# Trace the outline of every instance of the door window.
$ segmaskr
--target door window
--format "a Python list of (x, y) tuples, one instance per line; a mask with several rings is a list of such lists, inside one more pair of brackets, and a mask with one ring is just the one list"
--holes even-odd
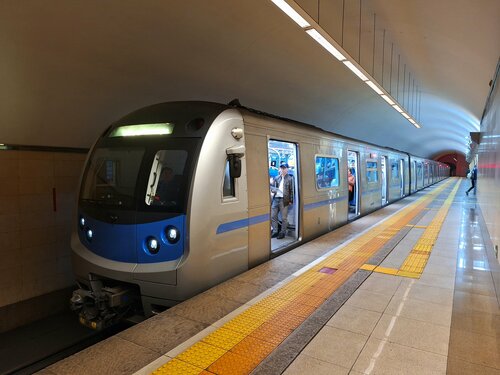
[(234, 178), (231, 178), (230, 173), (230, 171), (229, 160), (226, 160), (224, 176), (223, 183), (223, 198), (231, 198), (235, 197), (235, 183)]
[(315, 164), (316, 186), (318, 190), (327, 189), (339, 186), (339, 161), (337, 158), (326, 156), (315, 156)]
[(368, 160), (366, 163), (366, 170), (367, 182), (370, 183), (377, 183), (378, 181), (378, 165), (377, 161), (372, 160)]

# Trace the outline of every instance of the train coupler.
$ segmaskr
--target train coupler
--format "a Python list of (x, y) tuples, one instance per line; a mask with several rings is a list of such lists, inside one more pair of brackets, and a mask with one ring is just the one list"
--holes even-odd
[(79, 313), (79, 320), (81, 324), (98, 331), (102, 330), (117, 323), (128, 313), (133, 309), (133, 305), (137, 298), (134, 290), (125, 286), (104, 286), (102, 280), (91, 280), (89, 288), (82, 287), (74, 291), (70, 303), (71, 309)]

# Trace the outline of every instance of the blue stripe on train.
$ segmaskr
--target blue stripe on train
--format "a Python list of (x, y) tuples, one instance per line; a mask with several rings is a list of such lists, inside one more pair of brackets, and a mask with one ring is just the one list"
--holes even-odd
[(216, 234), (219, 234), (243, 228), (260, 223), (265, 222), (270, 220), (270, 213), (264, 214), (231, 222), (220, 224), (216, 231)]
[(306, 211), (317, 208), (323, 206), (342, 201), (346, 200), (347, 198), (346, 196), (342, 196), (340, 197), (334, 198), (317, 202), (308, 204), (304, 206), (304, 211)]
[[(226, 223), (219, 225), (216, 231), (216, 234), (219, 234), (243, 228), (253, 225), (268, 221), (270, 221), (270, 213), (243, 219)], [(346, 200), (347, 199), (346, 195), (341, 197), (339, 197), (309, 204), (304, 206), (304, 210), (307, 211), (319, 207)]]

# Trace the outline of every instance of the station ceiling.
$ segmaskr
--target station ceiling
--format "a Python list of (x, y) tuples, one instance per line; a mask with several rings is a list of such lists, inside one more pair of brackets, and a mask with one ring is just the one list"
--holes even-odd
[[(95, 139), (111, 122), (140, 107), (164, 101), (205, 100), (226, 103), (237, 97), (243, 105), (317, 126), (333, 132), (406, 151), (429, 158), (447, 152), (466, 153), (469, 132), (477, 130), (500, 53), (500, 0), (317, 0), (287, 1), (323, 32), (327, 32), (383, 87), (423, 126), (418, 130), (340, 62), (333, 58), (270, 0), (46, 0), (2, 0), (0, 4), (0, 143), (11, 144), (74, 147), (90, 147)], [(406, 101), (400, 73), (396, 82), (396, 58), (401, 72), (405, 69)], [(356, 38), (355, 16), (359, 11), (359, 30)], [(391, 64), (387, 66), (389, 45), (391, 49)]]

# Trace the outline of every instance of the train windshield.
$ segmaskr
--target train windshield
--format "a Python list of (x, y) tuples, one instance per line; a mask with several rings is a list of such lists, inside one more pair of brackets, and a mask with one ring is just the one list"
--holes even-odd
[(95, 149), (87, 167), (82, 187), (80, 199), (85, 202), (94, 204), (127, 208), (133, 208), (135, 205), (135, 196), (136, 184), (142, 161), (145, 152), (145, 148), (110, 148), (104, 147)]
[(87, 165), (83, 180), (79, 201), (89, 208), (102, 206), (153, 213), (184, 213), (186, 209), (186, 203), (194, 162), (199, 151), (200, 140), (194, 138), (158, 139), (154, 138), (144, 139), (135, 139), (130, 141), (122, 139), (106, 140), (95, 148)]
[(185, 173), (188, 156), (188, 151), (183, 149), (158, 150), (154, 156), (149, 173), (146, 193), (144, 202), (147, 206), (160, 207), (170, 211), (180, 211), (184, 205), (186, 182)]

